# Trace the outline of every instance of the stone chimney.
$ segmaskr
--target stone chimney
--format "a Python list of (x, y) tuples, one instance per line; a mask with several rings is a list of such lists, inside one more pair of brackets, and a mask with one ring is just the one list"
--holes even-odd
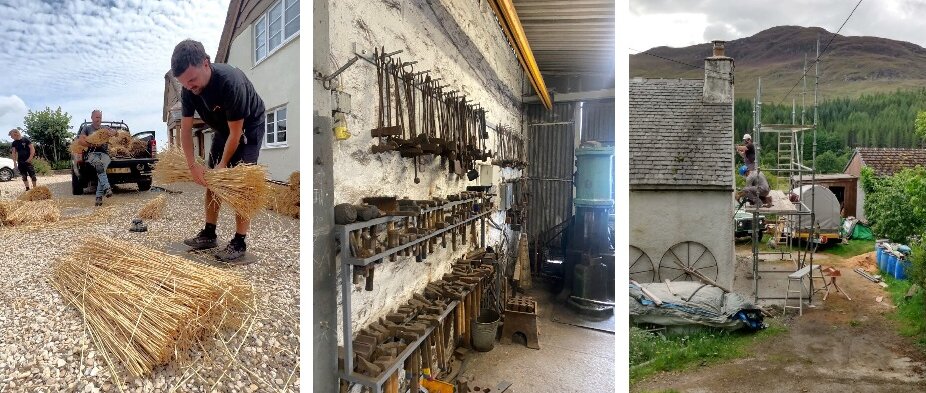
[(713, 42), (713, 56), (709, 57), (705, 59), (705, 75), (703, 93), (703, 102), (706, 104), (722, 104), (733, 103), (734, 91), (734, 62), (732, 58), (725, 56), (725, 41), (714, 40)]

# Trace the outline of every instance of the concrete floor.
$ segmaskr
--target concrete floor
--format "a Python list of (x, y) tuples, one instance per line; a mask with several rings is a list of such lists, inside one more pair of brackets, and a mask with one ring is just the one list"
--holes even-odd
[(539, 311), (540, 350), (530, 349), (516, 339), (509, 345), (504, 345), (496, 341), (494, 348), (487, 353), (470, 352), (461, 373), (471, 381), (470, 386), (488, 387), (497, 393), (495, 388), (501, 381), (509, 381), (513, 385), (503, 393), (583, 392), (587, 391), (614, 392), (615, 358), (615, 338), (614, 334), (558, 323), (552, 321), (550, 303), (554, 297), (544, 289), (534, 289), (529, 294), (537, 300)]

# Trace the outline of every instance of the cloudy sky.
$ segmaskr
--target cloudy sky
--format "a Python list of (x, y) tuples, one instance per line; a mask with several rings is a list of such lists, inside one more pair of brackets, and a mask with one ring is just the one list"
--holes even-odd
[[(634, 32), (628, 39), (630, 48), (643, 51), (658, 46), (682, 47), (718, 39), (725, 40), (747, 37), (773, 26), (786, 25), (795, 25), (807, 27), (820, 27), (834, 33), (856, 5), (857, 0), (785, 0), (767, 1), (745, 0), (740, 1), (720, 0), (630, 0), (630, 31)], [(868, 0), (862, 2), (840, 34), (850, 36), (873, 36), (911, 42), (926, 48), (926, 0)]]
[(96, 108), (102, 109), (104, 120), (124, 120), (134, 132), (156, 129), (159, 145), (166, 144), (165, 124), (162, 120), (164, 74), (170, 69), (170, 58), (174, 46), (183, 39), (190, 38), (201, 41), (210, 55), (215, 56), (226, 14), (229, 0), (165, 1), (129, 0), (91, 1), (79, 0), (1, 0), (0, 5), (0, 42), (4, 43), (0, 55), (0, 131), (0, 139), (8, 140), (6, 130), (22, 126), (25, 111), (60, 107), (72, 116), (72, 126), (77, 127)]

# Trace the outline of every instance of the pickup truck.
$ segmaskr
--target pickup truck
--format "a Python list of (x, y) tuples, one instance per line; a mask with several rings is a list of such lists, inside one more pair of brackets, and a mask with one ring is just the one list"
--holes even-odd
[[(136, 183), (139, 191), (146, 191), (150, 189), (152, 182), (152, 172), (156, 159), (156, 143), (154, 131), (146, 131), (133, 134), (133, 138), (145, 141), (149, 147), (147, 157), (131, 158), (111, 157), (111, 162), (106, 171), (110, 185)], [(96, 170), (86, 162), (86, 152), (78, 163), (72, 156), (72, 163), (71, 179), (73, 195), (83, 195), (84, 188), (91, 184), (96, 182)], [(131, 133), (129, 127), (123, 122), (110, 122), (104, 121), (101, 126), (119, 130), (124, 130)], [(90, 122), (85, 122), (78, 127), (78, 131)]]

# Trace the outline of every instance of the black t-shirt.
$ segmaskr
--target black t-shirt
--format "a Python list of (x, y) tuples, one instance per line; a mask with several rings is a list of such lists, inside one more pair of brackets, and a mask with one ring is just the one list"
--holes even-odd
[(746, 164), (755, 163), (755, 150), (754, 145), (752, 142), (748, 142), (747, 144), (746, 142), (745, 159)]
[(265, 109), (264, 104), (251, 83), (241, 70), (226, 64), (217, 63), (212, 65), (212, 74), (210, 80), (199, 96), (185, 88), (181, 89), (182, 117), (193, 117), (194, 111), (218, 134), (222, 134), (227, 137), (230, 132), (227, 121), (243, 120), (243, 133), (247, 144), (261, 144), (265, 130)]
[(22, 137), (18, 140), (14, 140), (11, 145), (11, 149), (16, 151), (17, 160), (21, 163), (29, 159), (30, 153), (30, 146), (32, 143), (27, 137)]

